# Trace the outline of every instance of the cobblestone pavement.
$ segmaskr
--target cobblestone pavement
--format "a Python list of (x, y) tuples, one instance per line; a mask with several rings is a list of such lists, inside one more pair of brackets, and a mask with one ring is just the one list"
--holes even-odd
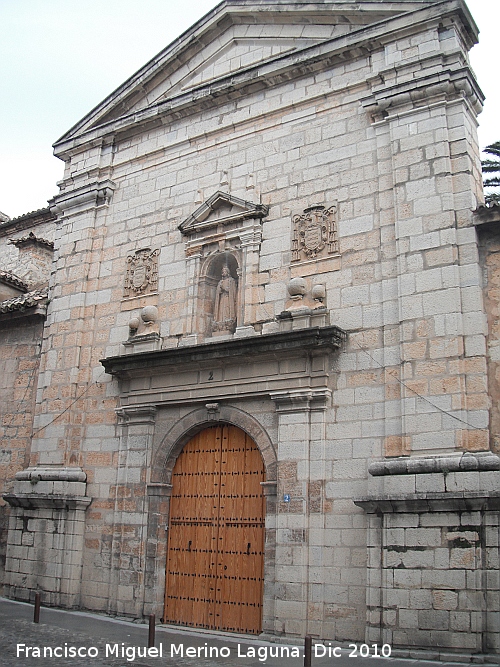
[[(33, 624), (33, 606), (26, 604), (13, 602), (0, 597), (0, 667), (57, 667), (67, 665), (77, 667), (217, 667), (303, 667), (302, 649), (273, 644), (242, 638), (156, 627), (156, 646), (159, 652), (161, 646), (162, 656), (147, 655), (148, 626), (112, 619), (98, 615), (41, 608), (40, 624)], [(410, 667), (416, 663), (429, 667), (451, 663), (438, 663), (420, 660), (349, 657), (349, 651), (343, 650), (340, 658), (329, 655), (327, 646), (323, 657), (313, 657), (311, 667)], [(32, 648), (39, 648), (39, 658)]]

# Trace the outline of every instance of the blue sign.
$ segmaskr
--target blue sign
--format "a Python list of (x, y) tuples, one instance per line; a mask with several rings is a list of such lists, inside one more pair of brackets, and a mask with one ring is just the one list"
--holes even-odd
[(287, 503), (290, 502), (290, 494), (284, 494), (283, 498), (283, 502)]

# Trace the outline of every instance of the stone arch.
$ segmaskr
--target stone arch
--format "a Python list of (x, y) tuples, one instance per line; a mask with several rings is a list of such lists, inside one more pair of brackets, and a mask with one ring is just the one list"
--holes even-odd
[(227, 250), (226, 251), (214, 253), (207, 256), (204, 260), (201, 268), (200, 277), (204, 279), (209, 277), (219, 279), (221, 270), (223, 266), (227, 266), (229, 269), (234, 279), (239, 280), (241, 272), (241, 259), (239, 251)]
[(160, 617), (163, 612), (165, 584), (165, 568), (167, 556), (165, 533), (165, 526), (169, 523), (171, 481), (173, 469), (177, 459), (185, 444), (197, 433), (220, 422), (234, 425), (247, 433), (259, 448), (263, 460), (266, 473), (266, 480), (263, 484), (266, 501), (266, 526), (264, 572), (263, 613), (262, 625), (264, 634), (274, 634), (276, 565), (276, 535), (275, 518), (276, 514), (277, 460), (276, 449), (265, 429), (253, 416), (235, 407), (213, 403), (193, 410), (174, 424), (164, 437), (154, 457), (149, 487), (148, 532), (148, 550), (146, 558), (146, 579), (151, 604), (145, 607), (145, 613), (155, 613)]
[(272, 483), (277, 481), (277, 457), (276, 450), (269, 436), (263, 427), (254, 417), (240, 409), (231, 406), (212, 404), (208, 404), (208, 407), (198, 408), (189, 413), (179, 420), (168, 432), (163, 439), (154, 457), (151, 479), (152, 483), (170, 484), (173, 469), (176, 461), (185, 444), (198, 432), (219, 422), (228, 423), (238, 427), (244, 431), (254, 440), (260, 451), (263, 459), (266, 472), (266, 482)]

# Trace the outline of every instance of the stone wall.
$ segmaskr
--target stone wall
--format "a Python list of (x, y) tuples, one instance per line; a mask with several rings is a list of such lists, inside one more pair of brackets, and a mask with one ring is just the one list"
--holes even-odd
[[(360, 46), (362, 28), (343, 27), (338, 39), (268, 63), (268, 42), (281, 35), (278, 16), (261, 27), (263, 64), (248, 78), (206, 83), (216, 70), (199, 71), (201, 39), (162, 66), (149, 83), (159, 88), (144, 97), (144, 79), (122, 100), (112, 98), (57, 144), (56, 153), (66, 161), (65, 178), (52, 204), (58, 214), (50, 305), (44, 334), (30, 467), (9, 500), (28, 519), (33, 545), (11, 540), (10, 594), (18, 597), (23, 583), (47, 585), (51, 602), (137, 616), (162, 613), (170, 475), (176, 457), (190, 434), (217, 419), (242, 427), (258, 442), (266, 465), (268, 497), (264, 632), (298, 638), (308, 632), (325, 639), (360, 641), (384, 627), (384, 642), (425, 647), (436, 642), (450, 651), (467, 635), (467, 651), (496, 650), (494, 632), (477, 625), (477, 616), (498, 599), (474, 580), (477, 558), (494, 560), (495, 513), (489, 468), (471, 481), (466, 470), (456, 472), (457, 492), (488, 498), (485, 507), (446, 507), (453, 494), (444, 484), (444, 470), (411, 474), (420, 460), (488, 451), (490, 441), (485, 318), (477, 242), (472, 213), (481, 197), (476, 121), (482, 98), (466, 60), (476, 30), (451, 2), (446, 7), (408, 4), (410, 15), (378, 18)], [(49, 470), (82, 471), (83, 478), (61, 495), (78, 503), (78, 528), (70, 531), (83, 544), (72, 573), (83, 572), (81, 590), (63, 591), (14, 567), (20, 546), (27, 561), (53, 560), (62, 566), (63, 552), (39, 541), (47, 515), (32, 516), (29, 501), (56, 512), (43, 488), (28, 482)], [(234, 321), (226, 332), (214, 328), (214, 296), (225, 265), (237, 285)], [(444, 577), (432, 588), (419, 559)], [(324, 343), (334, 325), (349, 335), (339, 343)], [(436, 505), (418, 505), (425, 493), (442, 497)], [(231, 71), (230, 49), (223, 52), (220, 72)], [(372, 461), (381, 461), (382, 473), (370, 473)], [(443, 634), (432, 636), (431, 623), (438, 623)], [(249, 61), (259, 57), (256, 42)], [(368, 3), (375, 13), (384, 3)], [(294, 343), (302, 335), (309, 346)], [(208, 40), (207, 59), (215, 46)]]
[(382, 494), (357, 502), (368, 514), (368, 621), (367, 642), (389, 643), (394, 647), (410, 647), (407, 657), (417, 657), (411, 650), (425, 647), (434, 652), (434, 656), (443, 658), (447, 652), (496, 653), (499, 648), (498, 615), (500, 596), (498, 565), (499, 486), (498, 457), (486, 454), (442, 458), (440, 471), (436, 470), (436, 460), (431, 461), (436, 472), (431, 472), (430, 461), (415, 461), (421, 472), (407, 475), (396, 474), (383, 477)]
[[(4, 314), (0, 323), (0, 376), (2, 380), (0, 388), (0, 494), (12, 491), (16, 472), (24, 469), (29, 463), (30, 450), (33, 427), (33, 418), (43, 324), (41, 318), (32, 318), (26, 317), (6, 322)], [(9, 506), (0, 498), (0, 587), (3, 586), (3, 581), (9, 512)]]
[[(500, 454), (500, 377), (499, 372), (500, 352), (500, 331), (499, 327), (500, 297), (498, 290), (500, 282), (500, 239), (497, 227), (500, 220), (500, 210), (488, 210), (483, 208), (477, 220), (477, 229), (480, 246), (480, 257), (484, 290), (485, 305), (488, 321), (487, 361), (488, 369), (488, 390), (491, 402), (491, 449)], [(481, 219), (485, 217), (485, 225)]]
[(34, 592), (44, 591), (44, 604), (71, 608), (80, 606), (84, 524), (85, 520), (85, 511), (92, 500), (85, 496), (85, 473), (79, 469), (71, 468), (55, 470), (39, 468), (35, 470), (28, 468), (16, 474), (16, 480), (13, 490), (3, 496), (11, 506), (9, 525), (9, 538), (5, 568), (6, 572), (5, 585), (8, 596), (25, 601), (32, 601)]
[(34, 249), (33, 258), (30, 257), (31, 253), (24, 252), (9, 241), (25, 238), (30, 234), (53, 243), (55, 231), (55, 216), (48, 208), (23, 215), (0, 224), (0, 268), (13, 273), (27, 282), (30, 289), (39, 289), (40, 283), (47, 284), (51, 270), (52, 254), (46, 246), (39, 247)]

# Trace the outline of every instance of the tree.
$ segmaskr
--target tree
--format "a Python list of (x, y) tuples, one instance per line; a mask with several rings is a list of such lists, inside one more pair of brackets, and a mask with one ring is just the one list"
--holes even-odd
[(485, 203), (500, 203), (500, 140), (484, 148), (483, 152), (489, 156), (492, 156), (493, 160), (488, 158), (481, 161), (483, 176), (483, 184), (485, 188), (492, 188), (493, 190), (485, 194)]

